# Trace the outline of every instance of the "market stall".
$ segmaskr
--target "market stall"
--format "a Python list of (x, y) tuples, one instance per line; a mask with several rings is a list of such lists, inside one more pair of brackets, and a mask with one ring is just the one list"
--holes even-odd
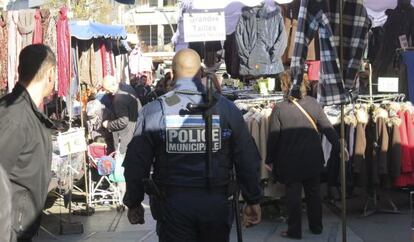
[[(405, 129), (403, 125), (412, 125), (412, 120), (403, 115), (413, 109), (404, 101), (413, 99), (412, 86), (413, 45), (412, 40), (414, 22), (413, 3), (408, 0), (384, 1), (380, 4), (375, 1), (334, 1), (328, 6), (324, 1), (310, 4), (310, 1), (290, 1), (286, 2), (272, 1), (219, 1), (215, 3), (194, 0), (182, 2), (177, 30), (173, 38), (175, 49), (191, 48), (197, 51), (203, 59), (208, 70), (215, 72), (225, 63), (227, 74), (225, 82), (224, 94), (231, 94), (232, 99), (248, 98), (236, 102), (244, 113), (256, 112), (255, 118), (245, 120), (247, 124), (258, 123), (259, 129), (265, 125), (268, 108), (281, 99), (272, 87), (269, 91), (271, 95), (254, 94), (264, 86), (278, 86), (274, 82), (282, 71), (290, 69), (295, 83), (299, 84), (305, 79), (310, 81), (310, 92), (326, 109), (326, 113), (334, 119), (336, 124), (346, 121), (342, 129), (338, 125), (338, 132), (342, 134), (342, 147), (347, 147), (352, 152), (348, 164), (340, 160), (344, 153), (335, 157), (330, 157), (327, 149), (326, 163), (330, 178), (329, 185), (339, 188), (342, 193), (341, 207), (344, 229), (346, 222), (346, 193), (351, 191), (350, 187), (360, 188), (367, 193), (363, 216), (367, 216), (373, 213), (383, 211), (397, 213), (398, 209), (386, 193), (387, 189), (412, 186), (409, 178), (411, 170), (398, 168), (411, 162), (406, 149), (410, 146), (408, 140), (395, 141), (396, 136), (406, 137), (409, 129)], [(186, 31), (193, 34), (198, 28), (186, 27), (186, 18), (196, 22), (198, 18), (206, 22), (213, 19), (220, 19), (224, 14), (225, 36), (219, 40), (200, 42), (186, 41)], [(377, 202), (379, 192), (391, 206), (389, 210), (383, 210)], [(265, 143), (266, 137), (256, 137), (256, 143), (259, 148)], [(273, 28), (270, 36), (262, 26), (264, 22)], [(199, 25), (209, 32), (209, 25), (200, 21)], [(393, 139), (398, 145), (389, 146), (387, 142), (394, 135)], [(355, 118), (354, 113), (365, 113), (365, 118)], [(364, 134), (357, 140), (352, 140), (356, 134)], [(365, 146), (361, 146), (362, 139), (368, 142)], [(406, 124), (394, 126), (400, 120)], [(387, 123), (387, 128), (381, 126), (383, 122)], [(382, 142), (381, 151), (377, 147)], [(391, 158), (393, 152), (398, 153)], [(263, 157), (266, 151), (261, 151)], [(209, 12), (210, 19), (206, 17)]]

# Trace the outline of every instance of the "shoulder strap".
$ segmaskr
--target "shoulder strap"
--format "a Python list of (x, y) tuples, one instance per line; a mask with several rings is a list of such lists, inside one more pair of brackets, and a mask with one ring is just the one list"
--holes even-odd
[(291, 99), (292, 103), (304, 114), (311, 124), (316, 131), (319, 132), (317, 126), (315, 122), (302, 106), (294, 99)]

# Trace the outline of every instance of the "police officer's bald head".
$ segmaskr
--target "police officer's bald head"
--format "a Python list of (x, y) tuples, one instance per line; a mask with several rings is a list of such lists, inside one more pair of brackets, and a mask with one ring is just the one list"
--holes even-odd
[(197, 52), (191, 49), (182, 49), (175, 54), (172, 65), (173, 71), (174, 79), (188, 78), (199, 77), (200, 79), (201, 71), (200, 73), (201, 65), (201, 59)]

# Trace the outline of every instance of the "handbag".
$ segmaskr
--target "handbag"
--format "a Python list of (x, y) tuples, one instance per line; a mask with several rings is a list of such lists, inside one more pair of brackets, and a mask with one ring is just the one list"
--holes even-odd
[(115, 153), (115, 168), (112, 174), (109, 175), (109, 177), (110, 181), (115, 182), (125, 182), (124, 172), (124, 168), (122, 165), (125, 158), (125, 154), (122, 154), (120, 151), (120, 144), (119, 142), (118, 147)]
[(315, 131), (319, 133), (319, 131), (315, 122), (305, 109), (293, 98), (291, 100), (294, 105), (304, 114), (311, 124), (312, 126), (315, 130)]
[(97, 159), (97, 164), (98, 174), (102, 176), (104, 176), (109, 175), (113, 173), (115, 169), (115, 164), (116, 162), (114, 158), (110, 156), (104, 156), (102, 157)]

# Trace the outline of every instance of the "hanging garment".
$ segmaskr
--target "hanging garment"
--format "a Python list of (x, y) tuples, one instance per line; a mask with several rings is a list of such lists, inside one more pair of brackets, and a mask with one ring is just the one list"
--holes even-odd
[(383, 27), (373, 27), (375, 28), (371, 28), (368, 35), (368, 58), (370, 62), (370, 63), (374, 63), (376, 59), (376, 56), (381, 46), (383, 37), (384, 37), (384, 31)]
[(139, 73), (139, 60), (142, 56), (141, 51), (139, 45), (136, 45), (136, 46), (132, 51), (129, 56), (129, 65), (130, 73), (133, 75), (138, 75)]
[(208, 42), (193, 42), (189, 43), (189, 48), (195, 50), (199, 55), (203, 61), (203, 62), (207, 68), (208, 69), (213, 72), (216, 72), (219, 68), (223, 61), (224, 54), (223, 51), (223, 46), (221, 41), (212, 41)]
[(22, 49), (28, 45), (32, 44), (33, 40), (33, 34), (35, 27), (35, 10), (31, 9), (29, 10), (20, 10), (19, 12), (19, 16), (17, 26), (18, 30), (22, 37), (21, 40)]
[(413, 170), (411, 157), (409, 144), (408, 140), (407, 129), (407, 125), (405, 116), (405, 112), (401, 111), (400, 110), (398, 114), (401, 120), (401, 124), (399, 128), (401, 138), (401, 142), (402, 162), (401, 160), (402, 170), (401, 168), (402, 173), (411, 173)]
[(309, 61), (309, 59), (306, 63), (308, 67), (308, 79), (311, 81), (319, 81), (320, 77), (320, 61)]
[[(353, 88), (358, 89), (358, 82), (356, 82), (356, 78), (359, 71), (361, 62), (367, 45), (367, 35), (369, 30), (370, 22), (365, 8), (360, 0), (344, 0), (343, 17), (343, 30), (344, 40), (342, 43), (344, 50), (343, 76), (345, 87), (348, 91)], [(335, 3), (330, 6), (330, 22), (334, 36), (333, 40), (337, 49), (337, 53), (340, 53), (340, 22), (339, 11), (340, 0), (336, 0)]]
[(318, 93), (318, 101), (325, 105), (340, 104), (349, 101), (346, 91), (354, 87), (355, 78), (362, 58), (366, 43), (366, 36), (368, 29), (369, 22), (366, 11), (360, 2), (355, 0), (347, 0), (344, 4), (344, 19), (349, 20), (344, 22), (344, 36), (349, 41), (344, 41), (343, 45), (344, 49), (344, 83), (342, 77), (340, 70), (338, 54), (339, 42), (339, 1), (331, 1), (329, 10), (326, 1), (322, 1), (309, 4), (307, 0), (302, 0), (299, 14), (298, 25), (298, 33), (295, 39), (295, 48), (291, 63), (291, 68), (294, 79), (298, 84), (302, 81), (304, 64), (309, 43), (314, 38), (316, 31), (318, 31), (320, 40), (321, 62), (321, 70), (320, 83)]
[(309, 43), (314, 38), (316, 31), (319, 31), (321, 53), (326, 53), (321, 55), (321, 70), (320, 83), (318, 93), (318, 101), (324, 105), (340, 104), (347, 101), (346, 93), (340, 73), (338, 57), (334, 43), (330, 40), (333, 38), (333, 32), (329, 23), (329, 19), (327, 15), (327, 11), (328, 11), (325, 0), (318, 3), (308, 4), (308, 0), (302, 0), (299, 14), (297, 34), (296, 33), (294, 52), (291, 61), (291, 66), (292, 76), (298, 84), (302, 81), (304, 66)]
[(58, 75), (58, 94), (60, 97), (68, 95), (67, 94), (70, 83), (70, 38), (67, 13), (68, 11), (67, 7), (62, 7), (59, 12), (59, 17), (57, 23), (57, 43)]
[[(290, 63), (291, 59), (292, 58), (295, 44), (295, 38), (297, 31), (298, 21), (296, 17), (296, 19), (290, 18), (285, 18), (284, 21), (288, 39), (287, 42), (288, 44), (284, 54), (282, 58), (284, 63)], [(315, 45), (315, 39), (317, 38), (313, 38), (308, 47), (306, 60), (316, 60)], [(299, 3), (301, 2), (299, 1), (294, 1)]]
[(91, 47), (92, 41), (90, 40), (77, 40), (76, 43), (78, 48), (79, 54), (78, 52), (79, 58), (79, 79), (81, 84), (87, 84), (89, 87), (92, 83), (90, 64), (90, 53), (89, 51)]
[(408, 83), (408, 89), (409, 99), (413, 104), (414, 102), (414, 51), (406, 51), (402, 53), (402, 58), (403, 62), (406, 66), (407, 73), (407, 77), (406, 79)]
[(94, 87), (94, 82), (92, 76), (92, 66), (91, 62), (91, 58), (92, 40), (77, 40), (77, 42), (79, 53), (79, 79), (82, 84), (87, 84), (89, 88), (90, 87)]
[(393, 180), (401, 175), (401, 162), (402, 160), (401, 139), (399, 127), (401, 125), (401, 121), (398, 117), (396, 113), (394, 115), (391, 111), (390, 114), (389, 126), (391, 126), (390, 131), (391, 136), (390, 134), (389, 152), (388, 150), (389, 156), (389, 160), (388, 158), (389, 164), (390, 176), (392, 180)]
[(100, 48), (102, 59), (102, 66), (103, 74), (102, 72), (103, 77), (109, 75), (113, 76), (114, 74), (113, 63), (111, 55), (113, 55), (112, 54), (109, 48), (107, 47), (105, 42), (102, 42), (100, 46)]
[(268, 12), (268, 8), (263, 6), (261, 7), (247, 8), (243, 9), (242, 15), (237, 26), (236, 33), (236, 40), (240, 61), (240, 67), (239, 74), (242, 76), (263, 76), (277, 74), (284, 71), (284, 67), (281, 58), (285, 50), (287, 43), (286, 33), (281, 12), (279, 6), (275, 6), (275, 10)]
[(400, 43), (400, 37), (405, 36), (408, 42), (408, 46), (412, 46), (411, 40), (414, 40), (414, 9), (411, 5), (407, 7), (399, 6), (392, 10), (387, 10), (386, 13), (388, 17), (387, 21), (383, 27), (384, 29), (384, 37), (382, 40), (381, 46), (376, 56), (374, 64), (374, 68), (377, 72), (377, 76), (391, 76), (395, 75), (394, 70), (394, 62), (397, 57), (396, 49), (403, 47)]
[(267, 152), (267, 143), (269, 132), (269, 125), (272, 109), (268, 108), (267, 109), (263, 109), (260, 114), (261, 114), (260, 121), (260, 147), (259, 151), (262, 159), (261, 171), (261, 175), (262, 179), (265, 178), (269, 178), (271, 174), (265, 167), (266, 156)]
[(2, 91), (5, 92), (7, 91), (8, 77), (8, 62), (7, 64), (8, 58), (8, 38), (7, 17), (7, 12), (2, 12), (1, 16), (0, 17), (0, 94)]
[[(79, 73), (78, 66), (79, 68), (78, 61), (78, 55), (76, 47), (74, 45), (71, 47), (71, 51), (72, 59), (71, 57), (72, 64), (72, 68), (73, 78), (71, 79), (69, 95), (70, 95), (70, 97), (75, 97), (78, 92), (79, 84)], [(70, 100), (72, 98), (68, 99)]]
[(41, 24), (42, 19), (41, 14), (39, 9), (36, 9), (35, 16), (34, 15), (35, 21), (35, 26), (34, 30), (33, 39), (32, 43), (35, 44), (39, 44), (43, 43), (43, 33), (42, 22)]
[(297, 20), (299, 15), (300, 5), (301, 0), (295, 0), (288, 4), (282, 5), (284, 10), (284, 16), (287, 18), (291, 19), (295, 19)]
[(44, 41), (44, 44), (49, 46), (56, 55), (57, 53), (57, 22), (58, 16), (53, 14), (52, 16), (52, 13), (49, 19), (49, 22), (46, 33)]
[[(389, 138), (388, 129), (386, 123), (386, 119), (389, 117), (379, 117), (376, 121), (376, 145), (377, 143), (376, 152), (376, 161), (373, 162), (373, 167), (374, 181), (379, 183), (381, 175), (388, 175), (390, 170), (388, 166), (389, 165), (388, 156), (389, 142)], [(388, 114), (384, 109), (383, 112), (384, 112)]]
[(371, 26), (372, 28), (379, 27), (383, 26), (386, 22), (388, 17), (387, 16), (384, 9), (384, 11), (379, 11), (379, 12), (371, 10), (372, 9), (366, 8), (368, 16), (371, 21)]
[(17, 24), (19, 19), (19, 15), (18, 11), (9, 11), (8, 14), (8, 71), (8, 92), (11, 93), (18, 79), (18, 75), (17, 70), (19, 61), (18, 57), (21, 50), (21, 36), (17, 28)]
[(94, 71), (95, 71), (94, 75), (96, 76), (96, 80), (98, 84), (98, 85), (102, 86), (103, 78), (103, 71), (102, 60), (102, 56), (100, 50), (100, 46), (99, 41), (95, 40), (94, 40), (93, 44), (93, 48), (94, 52), (93, 53), (94, 57), (93, 59), (95, 63), (95, 67)]
[(414, 128), (413, 117), (414, 117), (411, 110), (404, 112), (407, 130), (407, 134), (408, 146), (410, 154), (411, 160), (411, 165), (413, 169), (413, 173), (414, 171)]
[(355, 147), (353, 163), (354, 165), (354, 172), (357, 174), (362, 173), (362, 167), (365, 162), (365, 152), (367, 144), (366, 143), (366, 136), (365, 134), (366, 124), (362, 123), (358, 123), (356, 127)]
[[(403, 187), (407, 186), (414, 185), (413, 166), (411, 151), (412, 144), (409, 143), (409, 132), (407, 122), (408, 117), (412, 115), (407, 111), (402, 110), (398, 112), (398, 114), (401, 120), (401, 124), (399, 128), (401, 139), (401, 175), (396, 178), (394, 182), (394, 186), (399, 187)], [(412, 123), (411, 126), (412, 128)]]
[(43, 38), (43, 42), (46, 37), (48, 32), (48, 30), (50, 19), (50, 10), (48, 9), (40, 9), (41, 21), (41, 23), (43, 34), (42, 33)]
[(227, 35), (224, 43), (224, 47), (226, 70), (229, 75), (233, 78), (239, 78), (240, 59), (239, 58), (237, 49), (237, 45), (235, 36), (235, 32), (230, 35)]

